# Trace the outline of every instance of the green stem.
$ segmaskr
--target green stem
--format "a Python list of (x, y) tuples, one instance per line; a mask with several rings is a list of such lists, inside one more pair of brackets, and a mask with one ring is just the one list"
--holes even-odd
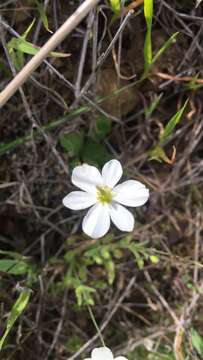
[(91, 308), (90, 306), (87, 306), (88, 310), (90, 314), (90, 316), (96, 329), (101, 341), (103, 347), (104, 347), (106, 346), (102, 335), (100, 330), (98, 326), (95, 318)]

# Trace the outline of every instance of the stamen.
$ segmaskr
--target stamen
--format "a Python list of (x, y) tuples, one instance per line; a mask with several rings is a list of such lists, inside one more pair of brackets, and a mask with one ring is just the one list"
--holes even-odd
[(98, 187), (97, 194), (97, 200), (102, 203), (104, 204), (105, 203), (111, 203), (113, 198), (113, 193), (111, 189), (107, 186), (100, 186), (102, 187)]

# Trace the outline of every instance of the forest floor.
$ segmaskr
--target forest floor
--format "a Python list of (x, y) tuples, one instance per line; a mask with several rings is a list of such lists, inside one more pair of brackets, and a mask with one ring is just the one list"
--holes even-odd
[[(2, 107), (0, 115), (0, 216), (1, 336), (5, 330), (6, 321), (16, 300), (25, 289), (31, 289), (28, 306), (16, 321), (7, 337), (0, 358), (4, 360), (71, 360), (88, 358), (93, 347), (100, 346), (100, 340), (91, 317), (92, 311), (106, 343), (116, 354), (125, 356), (130, 360), (186, 360), (203, 358), (203, 284), (202, 267), (203, 245), (202, 240), (203, 218), (203, 48), (203, 4), (196, 5), (194, 0), (174, 1), (156, 0), (154, 4), (152, 39), (153, 55), (161, 48), (163, 52), (146, 74), (145, 69), (144, 47), (146, 36), (146, 24), (142, 2), (126, 2), (123, 12), (115, 15), (107, 1), (101, 1), (95, 10), (90, 13), (56, 50), (65, 57), (50, 57), (33, 74), (18, 92)], [(125, 177), (142, 181), (150, 190), (150, 198), (146, 205), (135, 210), (136, 225), (132, 234), (121, 233), (113, 227), (108, 235), (98, 240), (90, 239), (81, 231), (81, 221), (85, 212), (74, 212), (62, 206), (62, 199), (72, 189), (71, 172), (75, 165), (85, 162), (100, 167), (111, 158), (119, 159), (125, 171)], [(40, 2), (33, 0), (2, 0), (0, 4), (0, 92), (30, 57), (27, 51), (18, 38), (27, 31), (26, 40), (40, 48), (78, 6), (80, 1), (47, 0)], [(168, 122), (187, 102), (184, 112), (176, 122)], [(129, 7), (134, 5), (134, 13), (126, 16)], [(174, 34), (174, 41), (166, 41)]]

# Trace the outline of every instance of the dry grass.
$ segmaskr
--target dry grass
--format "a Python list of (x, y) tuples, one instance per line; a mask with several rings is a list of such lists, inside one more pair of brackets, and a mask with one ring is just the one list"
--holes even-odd
[[(78, 309), (74, 292), (62, 286), (68, 267), (63, 255), (74, 249), (79, 249), (81, 256), (91, 243), (81, 233), (80, 225), (82, 214), (69, 212), (62, 207), (61, 199), (71, 189), (70, 180), (73, 158), (60, 147), (59, 139), (62, 134), (78, 131), (90, 135), (99, 114), (106, 114), (112, 121), (112, 129), (103, 142), (113, 157), (120, 159), (127, 172), (133, 177), (146, 183), (151, 190), (151, 196), (149, 204), (136, 212), (137, 224), (133, 233), (133, 240), (137, 242), (148, 241), (148, 246), (159, 258), (157, 265), (145, 260), (144, 267), (139, 269), (129, 251), (123, 251), (120, 259), (115, 257), (116, 277), (114, 284), (96, 292), (93, 311), (108, 346), (114, 348), (117, 353), (130, 354), (129, 359), (152, 359), (141, 354), (141, 345), (155, 349), (162, 354), (160, 359), (201, 359), (191, 343), (190, 328), (195, 328), (203, 337), (202, 324), (202, 297), (203, 283), (201, 259), (203, 254), (202, 237), (203, 212), (202, 208), (203, 192), (203, 126), (202, 87), (187, 86), (190, 79), (203, 79), (202, 60), (202, 41), (201, 37), (203, 14), (202, 6), (195, 8), (192, 1), (178, 2), (155, 1), (155, 12), (152, 36), (154, 49), (158, 49), (172, 33), (179, 31), (178, 39), (154, 66), (148, 78), (139, 83), (143, 68), (143, 51), (145, 24), (141, 6), (134, 15), (111, 22), (112, 14), (106, 2), (102, 2), (60, 47), (58, 51), (71, 53), (71, 57), (66, 59), (48, 59), (1, 111), (0, 126), (0, 137), (5, 144), (29, 134), (30, 140), (1, 156), (0, 169), (0, 248), (25, 254), (36, 268), (36, 277), (32, 284), (33, 292), (29, 306), (14, 329), (2, 354), (2, 360), (18, 359), (71, 360), (82, 357), (99, 341), (86, 307)], [(35, 16), (37, 20), (28, 40), (40, 46), (50, 37), (43, 27), (33, 1), (1, 1), (0, 8), (2, 17), (1, 32), (2, 45), (0, 63), (2, 69), (0, 87), (1, 91), (16, 71), (6, 53), (6, 43), (15, 35), (22, 34)], [(188, 97), (189, 103), (185, 115), (164, 147), (169, 158), (172, 152), (172, 145), (176, 146), (176, 158), (172, 165), (148, 160), (148, 152), (157, 142), (160, 129), (183, 104)], [(16, 283), (25, 287), (25, 278), (2, 274), (1, 316), (3, 324), (16, 296)], [(55, 31), (76, 8), (77, 2), (45, 1), (50, 28)], [(90, 109), (46, 132), (45, 125), (83, 106)], [(100, 265), (88, 266), (87, 284), (106, 279), (105, 271)], [(160, 92), (163, 96), (151, 116), (145, 116), (145, 110)], [(118, 243), (123, 236), (112, 229), (113, 243)], [(117, 96), (110, 95), (124, 85), (126, 89)], [(107, 96), (104, 102), (98, 101), (98, 95)], [(67, 240), (74, 236), (76, 241), (70, 244)], [(168, 357), (164, 357), (168, 348)], [(82, 353), (76, 352), (81, 347)]]

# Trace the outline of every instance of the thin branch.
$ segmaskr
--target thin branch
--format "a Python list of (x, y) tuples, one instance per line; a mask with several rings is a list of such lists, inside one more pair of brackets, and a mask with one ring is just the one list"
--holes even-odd
[(70, 34), (71, 30), (72, 32), (80, 22), (99, 1), (100, 0), (85, 0), (78, 8), (66, 21), (54, 34), (37, 53), (23, 68), (16, 76), (7, 86), (0, 94), (0, 107), (2, 107), (28, 78), (40, 65), (43, 61), (50, 53), (52, 51), (64, 40), (66, 36)]

